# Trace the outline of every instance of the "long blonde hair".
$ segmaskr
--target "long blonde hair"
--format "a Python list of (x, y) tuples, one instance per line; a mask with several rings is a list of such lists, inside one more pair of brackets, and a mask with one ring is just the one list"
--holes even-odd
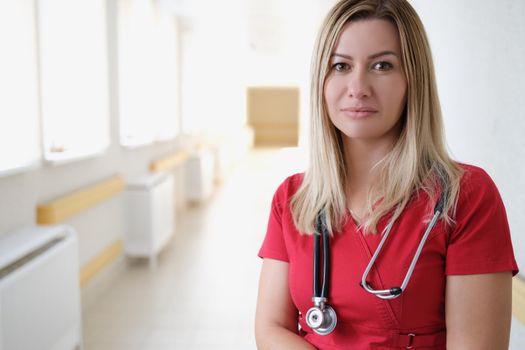
[[(428, 209), (430, 214), (441, 190), (445, 195), (443, 217), (447, 224), (453, 224), (462, 169), (448, 154), (445, 146), (443, 126), (430, 47), (423, 25), (416, 12), (406, 0), (342, 0), (335, 4), (326, 17), (317, 38), (312, 59), (310, 161), (300, 186), (290, 201), (293, 220), (300, 233), (313, 234), (317, 215), (322, 211), (325, 216), (325, 222), (330, 232), (340, 232), (348, 217), (345, 187), (350, 174), (346, 173), (342, 133), (330, 121), (323, 93), (329, 66), (330, 57), (343, 26), (350, 21), (375, 18), (388, 20), (396, 26), (401, 44), (402, 61), (408, 85), (406, 106), (401, 117), (402, 129), (398, 139), (389, 154), (376, 165), (378, 180), (370, 189), (367, 195), (366, 210), (368, 214), (360, 227), (365, 232), (377, 233), (377, 224), (383, 215), (395, 208), (390, 220), (396, 220), (417, 190), (422, 189), (430, 198)], [(380, 199), (376, 207), (372, 206)]]

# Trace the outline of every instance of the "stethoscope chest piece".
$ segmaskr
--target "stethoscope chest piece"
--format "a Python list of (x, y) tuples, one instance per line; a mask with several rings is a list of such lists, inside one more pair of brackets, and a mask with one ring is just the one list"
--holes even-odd
[(306, 322), (308, 326), (314, 330), (317, 334), (323, 335), (327, 335), (331, 333), (335, 328), (337, 323), (337, 317), (335, 311), (331, 306), (325, 305), (323, 301), (319, 302), (314, 300), (316, 306), (309, 309), (306, 315)]

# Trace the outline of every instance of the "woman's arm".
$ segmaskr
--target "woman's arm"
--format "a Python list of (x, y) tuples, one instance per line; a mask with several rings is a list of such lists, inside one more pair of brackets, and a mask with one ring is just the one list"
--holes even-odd
[(282, 349), (290, 350), (295, 349), (316, 349), (298, 335), (297, 316), (298, 312), (291, 299), (288, 286), (288, 263), (286, 262), (264, 258), (260, 278), (255, 324), (255, 331), (257, 347), (262, 350), (267, 349), (277, 350)]
[(453, 275), (447, 276), (446, 287), (446, 310), (447, 350), (468, 350), (472, 349), (479, 350), (508, 349), (510, 331), (512, 296), (512, 272), (471, 275)]

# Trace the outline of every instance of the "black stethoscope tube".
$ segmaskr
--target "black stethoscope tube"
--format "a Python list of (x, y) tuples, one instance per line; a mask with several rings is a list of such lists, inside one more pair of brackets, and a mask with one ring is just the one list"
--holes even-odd
[[(310, 327), (317, 333), (321, 335), (327, 335), (333, 331), (337, 323), (337, 316), (334, 309), (329, 305), (326, 304), (328, 293), (330, 264), (329, 241), (329, 233), (323, 221), (324, 216), (320, 213), (317, 218), (316, 225), (316, 232), (314, 233), (313, 284), (314, 294), (312, 299), (314, 306), (309, 309), (305, 316), (306, 323)], [(320, 261), (322, 257), (323, 263), (323, 275), (321, 279), (319, 275)], [(321, 243), (322, 236), (322, 256), (320, 247)]]
[[(330, 266), (329, 241), (329, 235), (326, 231), (326, 226), (322, 224), (321, 220), (321, 216), (318, 216), (317, 225), (317, 233), (315, 234), (314, 241), (313, 281), (314, 297), (326, 298), (328, 294), (328, 285)], [(323, 271), (321, 289), (321, 291), (319, 287), (319, 269), (321, 256), (320, 255), (320, 251), (321, 235), (323, 240), (322, 244), (323, 248)]]
[(327, 298), (328, 292), (328, 284), (330, 267), (329, 240), (329, 233), (328, 233), (323, 225), (324, 230), (323, 231), (323, 283), (321, 293), (321, 297), (323, 298)]

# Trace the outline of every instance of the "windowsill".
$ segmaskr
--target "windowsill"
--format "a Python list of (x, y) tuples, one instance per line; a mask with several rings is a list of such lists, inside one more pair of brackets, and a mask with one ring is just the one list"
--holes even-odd
[(79, 154), (71, 154), (66, 157), (62, 159), (44, 159), (44, 164), (51, 166), (57, 166), (71, 163), (84, 160), (101, 157), (106, 153), (110, 146), (108, 146), (94, 152)]
[(177, 141), (178, 136), (180, 135), (176, 135), (175, 137), (169, 139), (165, 139), (146, 142), (129, 145), (127, 145), (120, 143), (121, 147), (127, 150), (133, 150), (149, 146), (154, 146), (162, 144), (165, 144)]
[(2, 171), (0, 171), (0, 178), (4, 178), (15, 175), (19, 175), (19, 174), (28, 172), (34, 170), (38, 169), (41, 165), (41, 161), (40, 160), (15, 168)]

